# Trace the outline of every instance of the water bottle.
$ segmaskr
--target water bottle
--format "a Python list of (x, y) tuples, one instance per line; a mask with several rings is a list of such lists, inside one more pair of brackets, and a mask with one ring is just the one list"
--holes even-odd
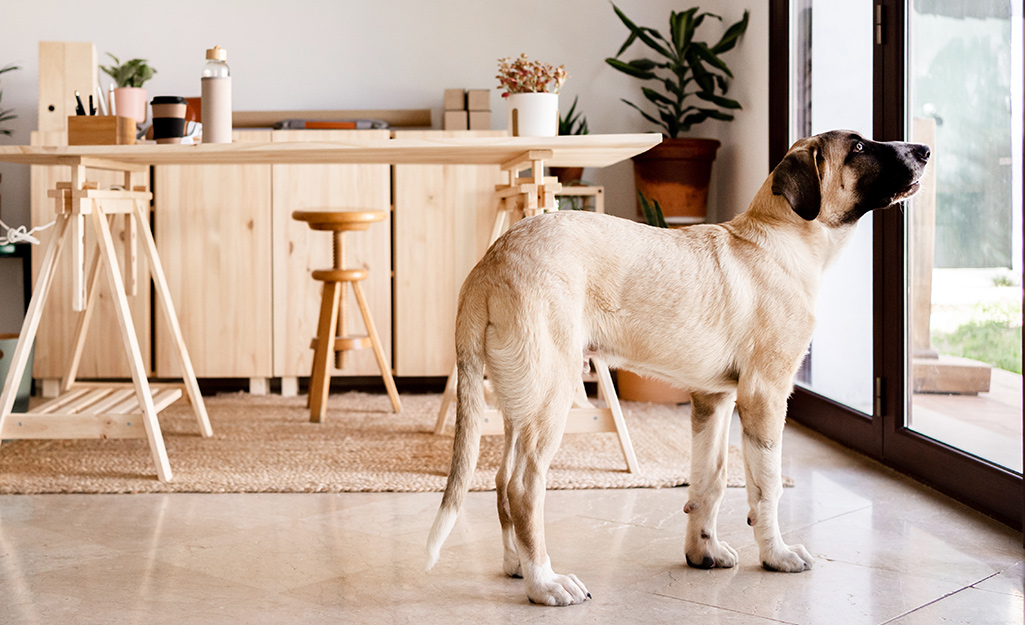
[(230, 70), (226, 61), (227, 55), (226, 50), (216, 46), (206, 51), (206, 61), (202, 74), (201, 105), (201, 119), (203, 126), (203, 143), (232, 143), (232, 115)]

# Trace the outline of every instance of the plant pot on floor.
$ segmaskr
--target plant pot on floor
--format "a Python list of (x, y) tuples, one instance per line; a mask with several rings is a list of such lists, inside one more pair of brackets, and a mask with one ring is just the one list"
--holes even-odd
[[(0, 393), (2, 393), (11, 366), (18, 341), (19, 334), (0, 334)], [(17, 413), (23, 413), (28, 411), (31, 391), (33, 360), (33, 349), (29, 354), (27, 365), (21, 379), (17, 382), (18, 386), (13, 407), (13, 411)]]
[[(657, 200), (660, 204), (667, 223), (670, 227), (705, 222), (707, 213), (707, 202), (711, 171), (720, 142), (713, 139), (665, 138), (662, 143), (633, 158), (636, 188), (650, 201)], [(638, 202), (638, 216), (643, 215)]]
[(690, 393), (686, 391), (661, 380), (640, 375), (630, 371), (622, 370), (617, 370), (617, 391), (619, 399), (629, 401), (639, 401), (652, 403), (675, 404), (690, 402)]
[(583, 167), (550, 167), (549, 170), (551, 175), (556, 177), (560, 183), (564, 186), (580, 185), (583, 175)]

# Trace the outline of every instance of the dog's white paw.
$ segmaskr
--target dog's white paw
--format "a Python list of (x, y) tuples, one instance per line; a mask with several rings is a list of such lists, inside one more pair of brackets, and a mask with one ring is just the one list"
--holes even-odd
[(567, 606), (582, 603), (592, 597), (580, 580), (574, 575), (561, 575), (553, 573), (550, 575), (527, 586), (527, 596), (532, 603), (553, 606)]
[(701, 539), (697, 545), (689, 546), (686, 550), (686, 559), (689, 566), (700, 569), (721, 568), (731, 568), (737, 565), (738, 559), (738, 553), (729, 544), (713, 539)]
[(799, 572), (811, 569), (813, 565), (813, 558), (803, 545), (794, 545), (790, 546), (780, 543), (778, 548), (772, 549), (762, 557), (762, 566), (769, 571), (790, 572)]

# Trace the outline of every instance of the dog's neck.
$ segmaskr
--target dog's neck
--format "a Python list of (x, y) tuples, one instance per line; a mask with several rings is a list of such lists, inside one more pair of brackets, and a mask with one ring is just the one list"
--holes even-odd
[[(820, 275), (838, 256), (849, 240), (855, 229), (855, 223), (838, 226), (827, 225), (820, 220), (806, 220), (794, 212), (785, 198), (771, 192), (771, 176), (759, 190), (747, 211), (724, 225), (733, 235), (774, 253), (776, 259), (785, 270), (803, 280), (811, 293), (817, 292)], [(781, 235), (786, 238), (788, 244), (768, 246), (763, 244), (769, 235), (778, 239)]]

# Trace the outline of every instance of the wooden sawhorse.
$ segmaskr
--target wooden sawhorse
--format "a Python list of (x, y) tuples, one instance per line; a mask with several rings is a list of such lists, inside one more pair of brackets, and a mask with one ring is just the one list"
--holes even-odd
[[(517, 158), (502, 164), (501, 169), (509, 173), (509, 183), (496, 186), (496, 194), (501, 202), (489, 242), (489, 246), (511, 227), (513, 216), (530, 217), (541, 213), (559, 210), (554, 196), (562, 189), (556, 179), (544, 176), (544, 160), (552, 158), (553, 154), (551, 150), (532, 150)], [(601, 359), (591, 356), (591, 362), (596, 374), (599, 399), (605, 402), (605, 407), (594, 406), (588, 398), (581, 378), (573, 406), (569, 412), (565, 433), (589, 433), (616, 432), (629, 473), (639, 473), (639, 467), (608, 367)], [(456, 397), (457, 371), (455, 365), (448, 378), (435, 428), (435, 434), (440, 435), (446, 432), (450, 409)], [(503, 418), (500, 411), (490, 407), (482, 413), (481, 432), (486, 435), (504, 434)], [(519, 173), (529, 168), (532, 177), (520, 178)]]
[[(56, 228), (48, 244), (0, 400), (0, 439), (137, 438), (147, 438), (160, 481), (171, 481), (172, 473), (157, 417), (158, 413), (182, 396), (184, 387), (203, 437), (212, 437), (212, 429), (184, 341), (149, 224), (148, 210), (151, 193), (141, 190), (131, 190), (130, 173), (148, 168), (69, 155), (60, 162), (71, 167), (71, 183), (61, 183), (47, 194), (56, 201)], [(59, 397), (25, 413), (12, 414), (15, 395), (39, 327), (41, 316), (52, 286), (61, 254), (68, 251), (73, 255), (72, 308), (80, 313), (72, 353)], [(175, 342), (183, 377), (183, 384), (150, 384), (126, 296), (137, 292), (137, 246), (140, 233), (158, 300)], [(75, 380), (90, 319), (97, 297), (97, 281), (101, 268), (107, 280), (133, 382), (124, 384), (79, 383)], [(85, 180), (86, 167), (125, 171), (125, 189), (99, 189)], [(120, 217), (126, 219), (125, 277), (120, 271), (109, 222)], [(98, 246), (86, 284), (84, 269), (84, 237), (87, 218), (91, 222)]]

